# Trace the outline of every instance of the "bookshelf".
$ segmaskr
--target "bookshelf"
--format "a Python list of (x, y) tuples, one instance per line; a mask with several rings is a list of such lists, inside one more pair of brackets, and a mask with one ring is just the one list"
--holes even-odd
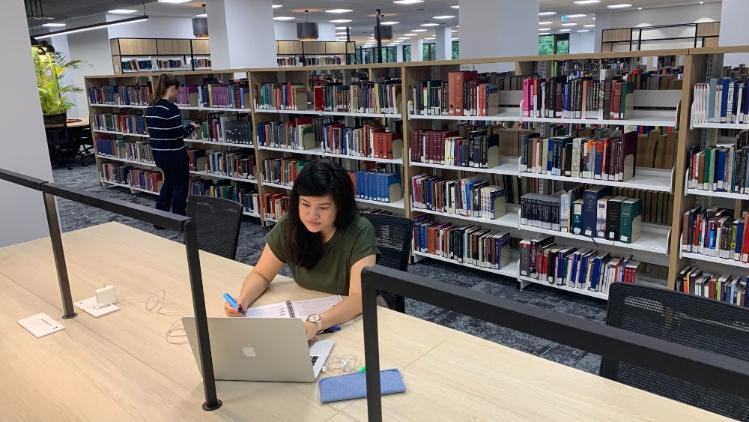
[[(135, 159), (123, 150), (132, 147), (132, 143), (147, 142), (148, 136), (145, 123), (133, 133), (101, 126), (100, 121), (96, 119), (97, 115), (109, 113), (142, 116), (147, 106), (150, 88), (154, 84), (157, 73), (145, 73), (136, 75), (127, 74), (117, 75), (97, 76), (86, 78), (86, 90), (89, 95), (89, 107), (95, 143), (97, 171), (100, 183), (106, 186), (111, 186), (128, 188), (132, 192), (159, 193), (125, 183), (108, 180), (103, 176), (102, 166), (107, 163), (119, 164), (154, 171), (159, 171), (152, 159)], [(246, 99), (246, 107), (228, 107), (226, 103), (212, 104), (179, 105), (185, 120), (200, 121), (209, 121), (225, 118), (246, 120), (249, 128), (252, 110), (247, 90)], [(243, 153), (256, 158), (256, 149), (250, 133), (245, 143), (233, 142), (221, 137), (218, 133), (209, 131), (210, 137), (205, 137), (202, 128), (201, 133), (185, 140), (188, 149), (205, 150), (207, 155), (211, 152), (227, 153)], [(240, 177), (217, 171), (212, 172), (206, 169), (190, 169), (190, 175), (193, 183), (222, 186), (219, 190), (224, 191), (229, 188), (223, 185), (230, 184), (233, 194), (237, 194), (239, 189), (250, 191), (257, 189), (257, 175), (254, 171), (247, 177)], [(205, 80), (226, 82), (235, 79), (234, 72), (191, 72), (175, 72), (183, 87), (198, 86)], [(99, 151), (99, 143), (101, 138), (114, 140), (109, 143), (117, 145), (117, 153), (106, 154)], [(259, 209), (244, 208), (243, 215), (260, 218)], [(94, 95), (91, 89), (98, 89)], [(186, 101), (183, 97), (177, 101)], [(118, 90), (111, 88), (117, 86)]]
[(115, 74), (129, 74), (147, 72), (167, 71), (172, 72), (181, 71), (210, 70), (210, 51), (208, 39), (147, 38), (115, 38), (110, 40), (113, 67)]
[[(715, 89), (711, 82), (717, 80), (720, 84), (720, 78), (735, 75), (730, 67), (724, 69), (724, 58), (733, 53), (748, 53), (748, 46), (690, 49), (690, 58), (695, 74), (695, 83), (700, 83), (705, 90), (698, 95), (696, 86), (692, 93), (691, 114), (688, 130), (687, 147), (694, 148), (701, 154), (713, 148), (728, 149), (736, 144), (736, 135), (749, 129), (749, 123), (740, 123), (725, 114), (725, 110), (731, 107), (729, 103), (711, 112), (707, 101), (713, 92), (710, 102), (715, 101)], [(688, 163), (689, 168), (684, 173), (684, 211), (693, 210), (697, 207), (732, 210), (729, 219), (743, 219), (741, 212), (749, 207), (749, 194), (732, 191), (730, 188), (717, 189), (714, 185), (711, 190), (707, 179), (702, 179), (705, 183), (698, 181), (706, 175), (700, 175), (700, 164), (690, 159)], [(721, 256), (715, 249), (711, 250), (693, 247), (691, 251), (682, 244), (688, 242), (684, 228), (692, 229), (686, 216), (682, 216), (682, 227), (679, 232), (680, 247), (679, 258), (684, 270), (698, 270), (717, 277), (729, 275), (744, 280), (749, 274), (749, 264), (733, 257)], [(741, 177), (735, 166), (730, 173), (732, 177)], [(697, 185), (690, 185), (692, 172), (698, 180)], [(695, 294), (710, 295), (706, 292), (699, 293), (695, 291), (701, 287), (689, 286)], [(714, 168), (717, 175), (719, 165), (713, 162)], [(714, 279), (709, 282), (713, 289)], [(714, 181), (713, 176), (706, 176)], [(737, 108), (737, 104), (732, 105)]]
[[(359, 206), (379, 208), (414, 219), (424, 216), (439, 222), (452, 222), (457, 225), (472, 225), (510, 234), (513, 240), (508, 247), (512, 257), (509, 264), (499, 269), (459, 262), (440, 255), (414, 250), (414, 259), (434, 259), (515, 279), (521, 287), (536, 284), (604, 300), (607, 293), (557, 284), (520, 275), (518, 240), (551, 236), (560, 247), (576, 247), (610, 253), (618, 257), (631, 257), (644, 265), (645, 271), (638, 275), (638, 282), (673, 289), (680, 272), (689, 264), (723, 268), (726, 273), (747, 275), (747, 263), (681, 251), (683, 213), (697, 203), (719, 203), (739, 209), (749, 201), (749, 194), (689, 189), (687, 156), (692, 145), (719, 140), (718, 132), (747, 129), (746, 125), (691, 122), (694, 84), (705, 81), (711, 68), (720, 69), (722, 54), (749, 51), (749, 46), (705, 49), (679, 49), (550, 56), (528, 56), (403, 63), (239, 69), (221, 71), (227, 77), (237, 72), (246, 73), (251, 95), (251, 108), (182, 107), (186, 116), (192, 118), (212, 113), (245, 116), (252, 121), (252, 144), (221, 144), (205, 139), (186, 140), (190, 148), (227, 148), (250, 151), (256, 158), (257, 168), (253, 179), (238, 182), (253, 185), (259, 192), (259, 208), (254, 215), (264, 224), (273, 224), (277, 219), (266, 212), (262, 199), (265, 194), (288, 193), (292, 185), (263, 180), (263, 165), (269, 160), (296, 160), (322, 158), (338, 160), (350, 171), (372, 166), (388, 166), (400, 173), (402, 199), (388, 203), (357, 198)], [(425, 79), (447, 79), (449, 72), (461, 70), (514, 70), (516, 75), (540, 75), (545, 77), (565, 66), (631, 66), (635, 64), (670, 63), (680, 68), (681, 86), (668, 89), (635, 91), (632, 96), (632, 112), (624, 119), (523, 117), (523, 93), (520, 89), (500, 91), (500, 107), (489, 116), (462, 116), (423, 114), (409, 108), (410, 86)], [(640, 239), (629, 243), (522, 225), (517, 204), (507, 203), (507, 212), (494, 220), (414, 207), (411, 203), (411, 177), (421, 173), (457, 178), (479, 175), (495, 180), (513, 180), (519, 186), (545, 186), (570, 188), (578, 185), (609, 186), (629, 192), (664, 195), (670, 202), (662, 212), (660, 223), (643, 223)], [(663, 168), (637, 165), (634, 178), (620, 181), (526, 172), (522, 169), (518, 149), (511, 145), (525, 133), (535, 130), (547, 138), (571, 130), (575, 133), (591, 133), (605, 127), (627, 129), (658, 126), (663, 133), (675, 136), (673, 155)], [(259, 143), (258, 125), (273, 122), (288, 122), (299, 118), (335, 120), (354, 128), (365, 122), (386, 126), (395, 125), (403, 134), (403, 146), (398, 158), (369, 157), (324, 151), (318, 138), (314, 147), (302, 150)], [(327, 76), (347, 84), (358, 79), (401, 78), (400, 109), (384, 112), (305, 110), (283, 109), (260, 104), (256, 87), (265, 83), (302, 85), (311, 100), (314, 81)], [(499, 159), (490, 167), (469, 167), (412, 160), (407, 133), (414, 130), (439, 130), (457, 127), (462, 124), (501, 126), (509, 138), (501, 138)], [(149, 80), (154, 74), (87, 77), (87, 84), (135, 83)], [(91, 104), (91, 112), (140, 112), (145, 105)], [(208, 72), (179, 72), (186, 81), (194, 81), (217, 74)], [(112, 131), (100, 133), (141, 141), (145, 136)], [(195, 178), (220, 178), (221, 175), (193, 173)], [(97, 163), (111, 161), (115, 158), (97, 157)]]

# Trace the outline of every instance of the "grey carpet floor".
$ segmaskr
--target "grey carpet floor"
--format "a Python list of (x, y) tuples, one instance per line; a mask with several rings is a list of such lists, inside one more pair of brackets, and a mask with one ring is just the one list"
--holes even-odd
[[(605, 302), (533, 284), (520, 292), (515, 280), (434, 260), (426, 259), (409, 266), (409, 272), (476, 291), (486, 295), (504, 298), (546, 309), (603, 323), (605, 315)], [(453, 312), (408, 299), (406, 303), (407, 313), (418, 317), (557, 362), (589, 372), (597, 373), (600, 365), (599, 356)], [(177, 241), (182, 241), (181, 234), (170, 230), (155, 230), (152, 225), (61, 199), (58, 206), (63, 231), (69, 231), (107, 222), (115, 221)], [(149, 206), (155, 205), (155, 196), (143, 193), (132, 194), (126, 189), (114, 187), (102, 187), (97, 183), (95, 165), (81, 167), (76, 164), (69, 170), (65, 168), (53, 169), (55, 182), (119, 199)], [(259, 220), (247, 217), (242, 222), (237, 255), (237, 260), (251, 265), (255, 264), (262, 250), (267, 229), (259, 224)], [(290, 275), (285, 267), (281, 274)], [(237, 279), (237, 290), (241, 281)]]

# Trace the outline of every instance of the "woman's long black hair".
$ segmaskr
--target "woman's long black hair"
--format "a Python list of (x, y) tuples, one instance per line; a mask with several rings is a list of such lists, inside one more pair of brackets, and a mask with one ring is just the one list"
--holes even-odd
[(310, 233), (301, 221), (299, 215), (299, 196), (322, 196), (331, 195), (336, 205), (337, 215), (334, 224), (337, 230), (343, 230), (354, 221), (358, 213), (352, 182), (347, 173), (338, 163), (325, 160), (316, 160), (306, 164), (295, 180), (291, 194), (285, 233), (287, 261), (308, 269), (313, 268), (319, 261), (323, 254), (323, 239), (321, 233)]

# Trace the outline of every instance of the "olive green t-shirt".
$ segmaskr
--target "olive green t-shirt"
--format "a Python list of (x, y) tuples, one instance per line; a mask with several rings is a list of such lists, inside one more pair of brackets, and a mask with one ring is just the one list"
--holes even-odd
[(266, 240), (268, 245), (277, 258), (288, 265), (295, 281), (301, 286), (305, 288), (338, 295), (348, 295), (351, 266), (364, 257), (379, 254), (373, 225), (364, 217), (359, 214), (345, 230), (337, 229), (332, 238), (323, 245), (324, 250), (322, 258), (313, 268), (309, 269), (287, 262), (285, 251), (285, 240), (284, 232), (287, 225), (287, 218), (283, 217), (269, 232)]

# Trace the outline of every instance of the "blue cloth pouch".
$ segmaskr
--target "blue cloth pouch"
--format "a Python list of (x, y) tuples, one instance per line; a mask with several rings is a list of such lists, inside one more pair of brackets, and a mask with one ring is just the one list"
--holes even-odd
[[(343, 375), (324, 378), (319, 381), (320, 397), (321, 403), (325, 403), (355, 399), (360, 398), (365, 398), (367, 394), (365, 373), (353, 373)], [(389, 369), (380, 371), (381, 394), (383, 395), (406, 392), (406, 389), (401, 374), (398, 369)]]

